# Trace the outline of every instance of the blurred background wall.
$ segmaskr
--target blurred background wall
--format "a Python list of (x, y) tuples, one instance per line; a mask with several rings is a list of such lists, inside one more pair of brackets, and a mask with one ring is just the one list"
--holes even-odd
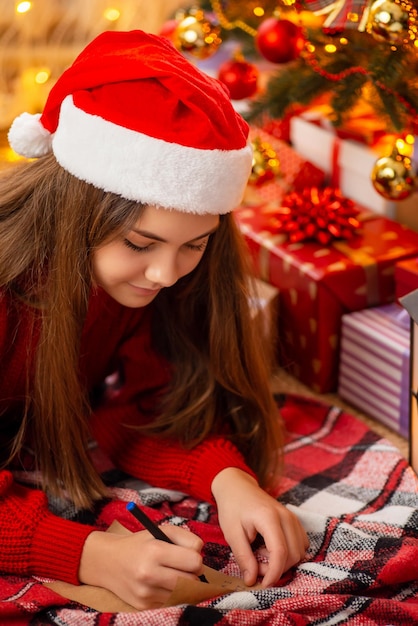
[(42, 109), (46, 96), (55, 80), (72, 61), (78, 53), (91, 39), (104, 30), (128, 30), (138, 28), (150, 32), (158, 32), (165, 20), (179, 8), (190, 4), (190, 0), (34, 0), (30, 1), (0, 0), (0, 130), (7, 129), (15, 117), (23, 111), (33, 113)]

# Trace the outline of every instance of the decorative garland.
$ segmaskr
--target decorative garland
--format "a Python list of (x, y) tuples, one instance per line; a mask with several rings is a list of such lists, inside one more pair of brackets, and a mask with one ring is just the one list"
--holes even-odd
[[(332, 73), (322, 68), (316, 56), (309, 48), (309, 39), (307, 31), (299, 20), (299, 24), (305, 41), (303, 53), (307, 63), (315, 73), (332, 82), (336, 83), (356, 74), (360, 74), (367, 77), (375, 87), (393, 96), (411, 117), (416, 120), (418, 117), (418, 110), (414, 107), (404, 98), (379, 80), (373, 80), (373, 74), (362, 66), (354, 66), (337, 73)], [(222, 0), (210, 0), (211, 6), (219, 21), (220, 26), (226, 30), (230, 31), (238, 28), (245, 32), (255, 39), (257, 35), (257, 30), (242, 20), (236, 20), (230, 21), (225, 14), (222, 4)], [(309, 7), (314, 14), (319, 14), (326, 11), (331, 11), (336, 3), (330, 2), (330, 0), (304, 0), (304, 4), (298, 0), (295, 4), (295, 10), (298, 14), (303, 8), (303, 4)], [(344, 1), (340, 0), (338, 3), (338, 12), (341, 20), (341, 14), (348, 14), (348, 0)], [(357, 0), (357, 9), (365, 3)]]
[(218, 18), (220, 24), (223, 29), (228, 30), (233, 30), (237, 28), (242, 30), (251, 36), (255, 37), (258, 31), (241, 20), (229, 21), (224, 12), (222, 8), (220, 0), (210, 0), (213, 11), (215, 12)]

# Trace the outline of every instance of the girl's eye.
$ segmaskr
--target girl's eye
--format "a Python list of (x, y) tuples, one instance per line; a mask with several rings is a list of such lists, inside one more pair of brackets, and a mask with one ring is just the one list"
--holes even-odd
[[(139, 246), (130, 241), (129, 239), (125, 238), (124, 243), (128, 248), (136, 252), (146, 252), (151, 249), (152, 244), (144, 246)], [(199, 252), (204, 251), (208, 243), (208, 239), (207, 239), (198, 244), (184, 244), (190, 250)]]
[(207, 239), (205, 240), (199, 244), (187, 244), (187, 247), (192, 250), (197, 251), (204, 251), (208, 243), (208, 239)]
[(150, 245), (146, 246), (138, 246), (133, 243), (129, 240), (125, 238), (124, 241), (124, 243), (127, 247), (136, 252), (146, 252), (150, 247)]

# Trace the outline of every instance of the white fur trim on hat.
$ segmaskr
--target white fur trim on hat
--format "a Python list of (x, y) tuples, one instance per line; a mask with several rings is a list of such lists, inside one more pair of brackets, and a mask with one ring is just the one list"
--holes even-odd
[(32, 158), (43, 156), (51, 151), (51, 135), (48, 130), (44, 128), (40, 121), (41, 114), (37, 114), (21, 113), (13, 122), (9, 130), (8, 135), (9, 144), (15, 152), (25, 157)]
[(252, 150), (249, 144), (241, 149), (228, 151), (199, 149), (167, 142), (112, 123), (98, 116), (89, 114), (75, 106), (72, 96), (67, 96), (62, 103), (59, 124), (52, 141), (52, 148), (58, 162), (74, 176), (104, 190), (118, 194), (128, 199), (151, 205), (199, 214), (221, 214), (229, 212), (238, 206), (242, 199), (252, 166)]

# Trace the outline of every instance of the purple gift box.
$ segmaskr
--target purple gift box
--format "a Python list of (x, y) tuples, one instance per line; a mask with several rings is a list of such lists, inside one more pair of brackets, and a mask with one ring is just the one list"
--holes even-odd
[(339, 395), (353, 406), (407, 438), (409, 430), (410, 389), (409, 385), (410, 365), (410, 319), (408, 313), (397, 303), (367, 309), (343, 315), (338, 390)]

